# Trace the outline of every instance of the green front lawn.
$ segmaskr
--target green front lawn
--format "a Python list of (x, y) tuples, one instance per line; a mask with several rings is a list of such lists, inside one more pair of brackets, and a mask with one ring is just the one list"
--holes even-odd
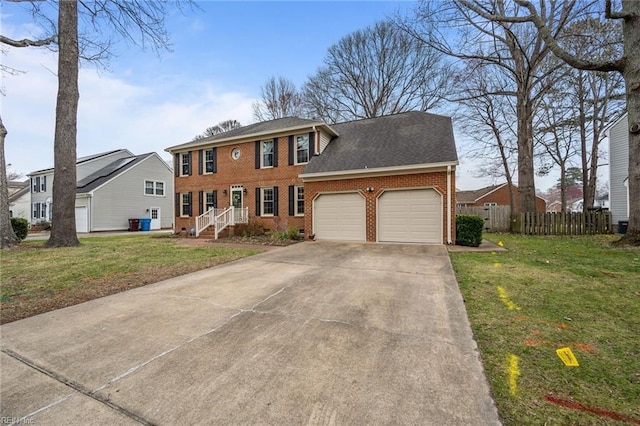
[[(481, 253), (451, 253), (451, 259), (456, 272), (474, 334), (481, 352), (489, 382), (504, 425), (589, 425), (640, 424), (640, 250), (612, 248), (608, 244), (616, 237), (610, 236), (567, 237), (531, 237), (490, 234), (484, 237), (496, 243), (502, 241), (507, 252)], [(555, 350), (569, 347), (579, 363), (577, 367), (565, 366)]]
[(185, 244), (188, 240), (173, 238), (160, 238), (147, 235), (89, 238), (82, 239), (79, 247), (51, 249), (44, 248), (44, 241), (23, 241), (18, 248), (1, 251), (0, 319), (2, 324), (8, 322), (126, 290), (220, 264), (258, 253), (257, 250), (230, 248), (204, 242), (200, 244)]

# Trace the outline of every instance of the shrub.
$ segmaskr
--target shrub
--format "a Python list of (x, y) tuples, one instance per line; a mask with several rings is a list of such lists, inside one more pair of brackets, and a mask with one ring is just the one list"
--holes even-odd
[(28, 234), (29, 224), (27, 220), (23, 218), (11, 218), (11, 224), (14, 231), (17, 236), (22, 240), (26, 238)]
[(482, 243), (482, 233), (484, 225), (484, 221), (482, 217), (475, 215), (460, 215), (456, 217), (456, 244), (464, 246), (477, 247)]
[(287, 229), (286, 236), (286, 238), (291, 240), (295, 240), (299, 238), (299, 231), (296, 226), (292, 225)]
[(237, 225), (235, 231), (236, 235), (241, 235), (239, 236), (246, 237), (261, 236), (267, 234), (263, 225), (255, 222), (250, 222), (247, 224), (241, 224)]

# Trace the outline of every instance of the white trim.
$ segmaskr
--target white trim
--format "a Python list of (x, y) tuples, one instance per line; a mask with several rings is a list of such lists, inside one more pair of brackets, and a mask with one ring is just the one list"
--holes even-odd
[(271, 190), (272, 196), (271, 202), (272, 204), (272, 209), (274, 213), (275, 211), (275, 191), (273, 186), (271, 187), (263, 187), (259, 188), (260, 192), (260, 217), (273, 217), (276, 215), (273, 213), (265, 213), (264, 210), (265, 210), (264, 205), (265, 200), (264, 199), (264, 191), (267, 190)]
[[(275, 155), (276, 157), (275, 150), (276, 140), (275, 138), (273, 139), (267, 139), (261, 140), (259, 141), (260, 159), (260, 169), (267, 169), (274, 168), (274, 165), (276, 161)], [(272, 143), (272, 149), (271, 153), (272, 157), (272, 164), (270, 165), (265, 166), (264, 163), (264, 145), (267, 141)]]
[[(143, 194), (144, 196), (153, 197), (166, 197), (166, 183), (167, 182), (158, 180), (148, 179), (145, 178), (143, 181)], [(153, 184), (153, 194), (147, 194), (146, 191), (146, 183), (148, 182), (152, 182)], [(163, 187), (163, 194), (158, 196), (157, 191), (157, 183), (161, 183)]]
[[(182, 218), (186, 218), (191, 217), (193, 214), (193, 196), (189, 196), (190, 195), (190, 193), (188, 192), (181, 192), (180, 195), (180, 201), (179, 205), (180, 211), (180, 217)], [(191, 216), (187, 214), (187, 215), (183, 214), (184, 210), (184, 204), (185, 206), (184, 200), (184, 196), (186, 195), (190, 197), (189, 198), (189, 202), (188, 204), (192, 213), (192, 215)]]
[(300, 213), (298, 207), (298, 200), (299, 202), (298, 195), (298, 189), (302, 187), (303, 193), (303, 197), (302, 201), (304, 206), (304, 185), (294, 185), (294, 216), (297, 217), (304, 217), (305, 213), (304, 212)]
[(453, 245), (451, 229), (452, 225), (452, 212), (451, 214), (452, 206), (452, 192), (456, 190), (452, 186), (452, 180), (451, 178), (452, 170), (451, 166), (447, 166), (447, 213), (446, 212), (447, 217), (447, 233), (446, 231), (447, 239), (447, 245)]
[[(207, 152), (213, 152), (214, 148), (215, 147), (211, 147), (209, 148), (203, 148), (202, 151), (203, 154), (201, 159), (198, 159), (203, 163), (201, 164), (202, 170), (202, 175), (211, 175), (215, 173), (213, 172), (208, 172), (206, 169), (207, 160), (206, 159)], [(213, 165), (214, 170), (215, 169), (216, 163), (216, 161), (212, 161)]]
[(387, 176), (409, 174), (414, 174), (422, 172), (431, 172), (446, 171), (447, 167), (456, 166), (458, 162), (452, 162), (438, 163), (383, 167), (377, 168), (340, 171), (322, 172), (316, 173), (300, 174), (299, 177), (305, 182), (348, 179), (359, 177)]

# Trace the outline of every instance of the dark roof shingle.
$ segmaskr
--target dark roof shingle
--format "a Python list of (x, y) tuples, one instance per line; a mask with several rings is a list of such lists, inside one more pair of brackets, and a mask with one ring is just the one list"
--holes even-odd
[(331, 125), (339, 135), (330, 142), (322, 154), (313, 157), (303, 172), (305, 174), (347, 171), (426, 164), (458, 162), (451, 120), (449, 117), (416, 111)]

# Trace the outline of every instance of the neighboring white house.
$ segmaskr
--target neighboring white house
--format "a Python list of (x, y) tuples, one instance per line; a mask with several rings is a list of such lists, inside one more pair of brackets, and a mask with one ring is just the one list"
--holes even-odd
[[(121, 230), (128, 229), (130, 218), (151, 218), (151, 229), (171, 228), (173, 224), (173, 174), (171, 168), (155, 152), (136, 156), (126, 149), (121, 149), (80, 158), (77, 163), (77, 185), (75, 214), (77, 232)], [(52, 221), (52, 202), (53, 168), (30, 173), (31, 183), (31, 224), (43, 220)]]
[(619, 221), (628, 221), (629, 217), (629, 190), (628, 186), (629, 152), (629, 143), (628, 114), (624, 113), (620, 118), (607, 128), (607, 134), (609, 141), (609, 158), (610, 164), (609, 169), (610, 173), (609, 182), (609, 201), (613, 224), (617, 225)]
[(23, 182), (13, 181), (8, 182), (9, 204), (9, 209), (10, 217), (19, 217), (28, 220), (30, 219), (30, 182), (28, 180)]

